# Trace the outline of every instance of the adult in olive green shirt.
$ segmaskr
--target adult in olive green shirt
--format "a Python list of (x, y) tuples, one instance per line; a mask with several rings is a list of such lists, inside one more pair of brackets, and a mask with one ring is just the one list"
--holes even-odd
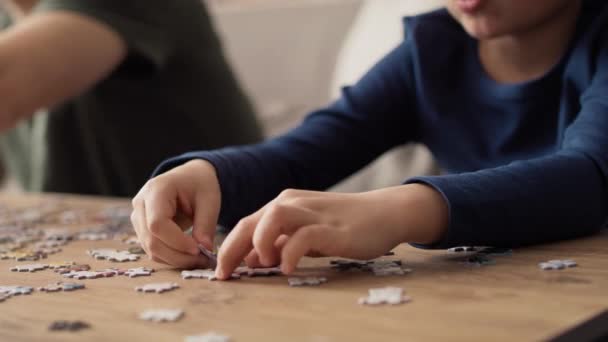
[[(26, 190), (124, 196), (133, 196), (145, 182), (156, 165), (168, 157), (190, 150), (213, 149), (221, 146), (251, 143), (262, 138), (250, 104), (236, 82), (226, 61), (206, 10), (200, 0), (11, 0), (4, 0), (4, 30), (0, 34), (0, 131), (4, 132), (1, 141), (3, 156), (9, 172), (16, 176)], [(41, 113), (41, 107), (49, 110)]]

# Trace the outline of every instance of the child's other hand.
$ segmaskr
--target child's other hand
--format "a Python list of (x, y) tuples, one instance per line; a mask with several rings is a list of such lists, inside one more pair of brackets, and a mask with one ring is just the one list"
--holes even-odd
[[(182, 268), (207, 267), (205, 258), (200, 256), (199, 243), (212, 251), (213, 243), (221, 200), (220, 189), (214, 167), (205, 160), (193, 160), (156, 177), (147, 182), (133, 200), (133, 212), (131, 216), (132, 223), (143, 248), (151, 259), (174, 266)], [(182, 232), (193, 225), (193, 233), (191, 238)]]
[[(268, 267), (280, 264), (283, 272), (289, 274), (295, 269), (302, 256), (337, 256), (358, 259), (370, 259), (380, 256), (404, 241), (432, 242), (443, 234), (441, 229), (431, 229), (430, 224), (441, 228), (447, 225), (447, 207), (439, 193), (425, 185), (413, 184), (364, 193), (351, 194), (292, 190), (286, 190), (274, 200), (255, 213), (241, 220), (228, 236), (220, 249), (216, 274), (221, 279), (227, 279), (233, 270), (244, 260), (251, 267)], [(426, 218), (434, 216), (425, 223)], [(420, 233), (424, 228), (429, 231)]]

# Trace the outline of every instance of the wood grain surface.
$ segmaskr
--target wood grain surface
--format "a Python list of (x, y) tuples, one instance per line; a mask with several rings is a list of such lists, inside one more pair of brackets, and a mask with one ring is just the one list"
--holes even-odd
[[(401, 260), (415, 271), (405, 276), (376, 277), (368, 272), (341, 272), (331, 269), (327, 258), (307, 259), (301, 263), (297, 274), (326, 276), (329, 282), (317, 287), (292, 288), (288, 286), (286, 277), (246, 278), (237, 281), (217, 282), (181, 279), (179, 271), (147, 260), (118, 264), (92, 258), (84, 252), (91, 248), (129, 248), (121, 241), (76, 241), (66, 245), (61, 253), (50, 256), (41, 262), (75, 261), (89, 264), (94, 268), (150, 266), (158, 270), (150, 277), (130, 278), (122, 276), (78, 281), (86, 284), (86, 289), (67, 293), (47, 293), (36, 291), (28, 296), (17, 296), (0, 303), (0, 341), (183, 341), (186, 336), (213, 331), (229, 335), (236, 341), (522, 341), (546, 340), (608, 307), (608, 234), (604, 233), (589, 238), (516, 250), (511, 256), (495, 257), (496, 265), (472, 267), (459, 262), (458, 257), (445, 251), (420, 250), (404, 245), (396, 249), (397, 255), (383, 258)], [(30, 195), (26, 196), (0, 196), (0, 203), (9, 207), (22, 207), (60, 200), (69, 208), (84, 208), (91, 210), (128, 202), (123, 200)], [(49, 270), (32, 273), (9, 272), (9, 267), (25, 263), (0, 259), (0, 285), (24, 285), (37, 287), (65, 279)], [(357, 304), (358, 298), (366, 295), (368, 288), (401, 286), (414, 300), (405, 305), (370, 307)], [(137, 316), (143, 309), (182, 308), (186, 314), (180, 321), (172, 323), (155, 323), (139, 320)], [(55, 320), (82, 320), (92, 324), (92, 329), (74, 333), (49, 331), (48, 326)], [(181, 288), (165, 294), (138, 293), (133, 288), (147, 283), (165, 281), (177, 282)], [(536, 264), (542, 261), (561, 258), (577, 260), (579, 267), (557, 271), (541, 271)], [(74, 230), (83, 229), (91, 225), (71, 225)]]

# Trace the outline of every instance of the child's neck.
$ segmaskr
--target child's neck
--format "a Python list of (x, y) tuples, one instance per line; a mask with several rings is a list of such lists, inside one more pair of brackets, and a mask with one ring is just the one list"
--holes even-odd
[(547, 73), (553, 66), (557, 64), (565, 52), (576, 29), (576, 24), (580, 9), (580, 1), (572, 1), (571, 8), (566, 8), (557, 15), (529, 30), (486, 40), (480, 40), (479, 45), (479, 53), (481, 61), (487, 73), (495, 80), (501, 83), (517, 83), (527, 81), (541, 77)]

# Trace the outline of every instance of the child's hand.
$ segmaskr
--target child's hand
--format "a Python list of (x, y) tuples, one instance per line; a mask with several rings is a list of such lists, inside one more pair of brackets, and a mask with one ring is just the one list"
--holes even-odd
[(425, 185), (413, 184), (364, 193), (350, 194), (289, 190), (285, 191), (274, 200), (255, 213), (241, 220), (224, 242), (220, 250), (216, 275), (221, 279), (227, 279), (233, 270), (244, 260), (250, 266), (256, 267), (281, 265), (282, 272), (290, 274), (303, 256), (337, 256), (358, 259), (368, 259), (380, 256), (405, 241), (430, 243), (440, 238), (447, 224), (447, 206), (439, 193)]
[[(152, 260), (182, 268), (207, 267), (205, 257), (200, 256), (199, 243), (212, 251), (215, 232), (221, 201), (220, 189), (214, 167), (209, 163), (203, 160), (193, 160), (179, 167), (175, 168), (148, 181), (132, 201), (134, 210), (131, 216), (131, 220), (143, 248)], [(182, 232), (193, 225), (193, 237), (187, 236)]]

